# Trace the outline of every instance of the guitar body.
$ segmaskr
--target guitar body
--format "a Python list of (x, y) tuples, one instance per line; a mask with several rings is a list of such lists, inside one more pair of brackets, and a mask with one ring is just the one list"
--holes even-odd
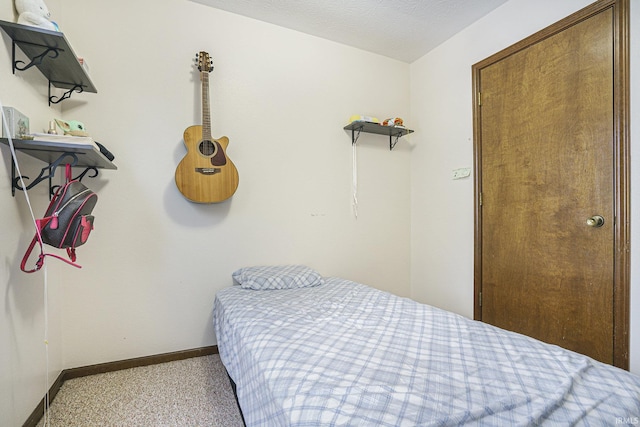
[(186, 129), (184, 133), (184, 140), (188, 153), (180, 162), (175, 173), (175, 181), (179, 190), (188, 200), (198, 203), (218, 203), (228, 199), (234, 194), (238, 186), (239, 178), (238, 172), (234, 164), (226, 155), (226, 151), (229, 141), (226, 136), (216, 139), (203, 138), (202, 126), (194, 125)]
[(175, 181), (179, 190), (188, 200), (198, 203), (217, 203), (229, 199), (235, 192), (239, 182), (238, 172), (234, 164), (227, 156), (226, 151), (229, 141), (226, 136), (216, 139), (212, 138), (211, 133), (209, 98), (209, 80), (208, 76), (213, 68), (208, 52), (201, 52), (195, 56), (202, 83), (202, 113), (203, 125), (196, 125), (188, 127), (184, 132), (184, 142), (188, 152), (178, 165), (175, 174)]

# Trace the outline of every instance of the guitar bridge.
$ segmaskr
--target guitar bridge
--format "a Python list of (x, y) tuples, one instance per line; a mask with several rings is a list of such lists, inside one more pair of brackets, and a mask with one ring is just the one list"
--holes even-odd
[(213, 175), (221, 172), (221, 169), (219, 168), (195, 168), (195, 171), (204, 175)]

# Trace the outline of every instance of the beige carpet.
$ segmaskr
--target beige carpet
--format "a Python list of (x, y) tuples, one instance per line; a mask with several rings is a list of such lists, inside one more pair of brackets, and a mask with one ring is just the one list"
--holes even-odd
[[(141, 427), (148, 426), (199, 426), (242, 427), (243, 423), (226, 373), (218, 355), (207, 356), (89, 376), (66, 381), (55, 398), (48, 413), (50, 427), (131, 426)], [(44, 416), (37, 427), (44, 427)]]

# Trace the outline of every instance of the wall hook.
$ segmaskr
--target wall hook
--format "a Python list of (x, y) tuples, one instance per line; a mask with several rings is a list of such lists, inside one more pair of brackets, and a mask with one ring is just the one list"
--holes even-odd
[[(12, 176), (12, 182), (13, 188), (21, 191), (25, 191), (29, 190), (44, 180), (49, 178), (50, 187), (51, 189), (51, 180), (55, 174), (55, 169), (62, 163), (65, 158), (70, 157), (72, 158), (71, 167), (75, 166), (78, 161), (77, 155), (73, 153), (67, 153), (65, 152), (56, 160), (41, 170), (40, 174), (29, 184), (23, 187), (21, 184), (26, 179), (31, 179), (27, 176)], [(69, 163), (68, 161), (64, 163)], [(50, 196), (51, 198), (51, 191)]]

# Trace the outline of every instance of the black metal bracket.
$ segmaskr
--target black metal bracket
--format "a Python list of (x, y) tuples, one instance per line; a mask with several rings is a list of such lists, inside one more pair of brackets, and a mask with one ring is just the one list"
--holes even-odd
[(57, 101), (55, 96), (52, 96), (51, 91), (52, 82), (50, 80), (49, 83), (48, 96), (49, 102), (49, 106), (52, 104), (57, 104), (61, 102), (66, 99), (70, 98), (72, 93), (75, 91), (79, 93), (82, 93), (84, 89), (82, 85), (77, 84), (75, 85), (61, 96), (57, 98)]
[[(376, 129), (376, 131), (371, 132), (371, 128), (365, 130), (366, 127), (365, 124), (353, 125), (354, 124), (347, 126), (350, 128), (351, 132), (352, 145), (355, 145), (359, 137), (361, 132), (372, 133), (383, 135), (387, 134), (386, 130), (389, 129), (389, 145), (390, 151), (394, 149), (399, 140), (399, 138), (414, 131), (398, 131), (394, 132), (395, 128), (390, 128), (380, 127)], [(385, 129), (384, 131), (380, 131), (377, 129)]]
[[(72, 178), (72, 180), (82, 181), (82, 180), (89, 171), (93, 172), (94, 173), (88, 177), (93, 178), (94, 178), (98, 176), (99, 173), (97, 168), (92, 166), (88, 166), (90, 167), (86, 167), (84, 171), (77, 176)], [(55, 185), (50, 188), (50, 200), (56, 192), (60, 186), (61, 185)]]
[(12, 45), (12, 54), (13, 74), (15, 74), (15, 70), (24, 71), (34, 66), (40, 65), (49, 54), (49, 59), (54, 59), (58, 57), (64, 50), (59, 48), (38, 45), (25, 42), (20, 42), (22, 43), (42, 47), (44, 50), (42, 54), (35, 56), (31, 59), (31, 62), (24, 66), (18, 64), (25, 64), (25, 62), (20, 60), (16, 60), (16, 42), (14, 41)]
[[(46, 58), (53, 60), (59, 57), (61, 53), (65, 51), (64, 49), (25, 42), (21, 42), (21, 43), (39, 47), (43, 49), (42, 53), (33, 57), (28, 64), (21, 60), (16, 60), (16, 42), (13, 40), (12, 47), (12, 71), (15, 76), (16, 70), (24, 71), (34, 66), (38, 66), (42, 64)], [(53, 81), (49, 80), (48, 89), (48, 97), (49, 107), (53, 104), (57, 104), (71, 97), (72, 92), (82, 93), (84, 90), (83, 86), (79, 84), (72, 84), (61, 82), (54, 82), (70, 86), (72, 87), (60, 97), (53, 96), (51, 92), (52, 82)]]
[[(62, 164), (66, 157), (71, 157), (71, 167), (75, 166), (78, 161), (77, 154), (65, 152), (56, 160), (41, 170), (40, 174), (28, 184), (23, 186), (24, 180), (31, 179), (27, 176), (16, 176), (16, 171), (14, 163), (12, 161), (12, 196), (15, 196), (15, 190), (25, 191), (29, 190), (47, 178), (49, 181), (49, 194), (50, 200), (54, 193), (54, 192), (51, 180), (54, 177), (56, 168)], [(97, 176), (97, 169), (95, 176)], [(82, 176), (87, 172), (85, 171)], [(91, 167), (86, 169), (92, 169)], [(64, 163), (69, 163), (68, 161)]]
[(355, 127), (351, 129), (352, 137), (352, 145), (355, 145), (358, 139), (363, 128), (363, 126), (357, 128), (357, 134), (354, 132), (356, 131)]
[(390, 150), (393, 150), (402, 134), (399, 133), (395, 135), (395, 141), (393, 141), (393, 137), (390, 133), (389, 140), (390, 146)]

